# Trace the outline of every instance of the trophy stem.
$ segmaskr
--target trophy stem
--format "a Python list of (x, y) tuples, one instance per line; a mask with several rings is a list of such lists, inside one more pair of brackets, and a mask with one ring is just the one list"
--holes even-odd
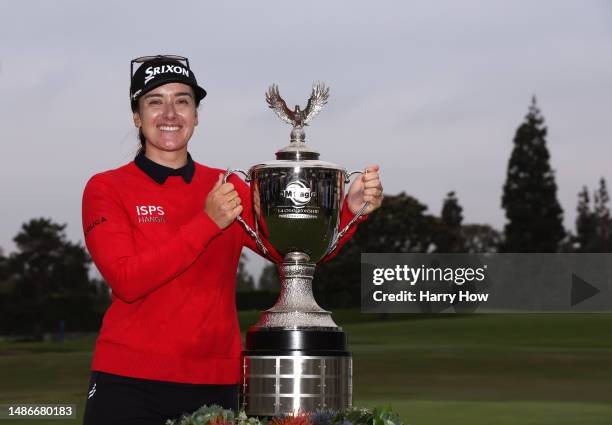
[(291, 133), (290, 134), (290, 142), (295, 144), (299, 144), (303, 146), (304, 146), (305, 138), (305, 133), (303, 128), (300, 124), (300, 126), (295, 125), (292, 129)]
[(253, 328), (299, 328), (303, 327), (330, 328), (339, 329), (331, 317), (331, 313), (321, 308), (314, 299), (312, 288), (312, 282), (316, 265), (309, 262), (310, 258), (305, 253), (297, 252), (290, 252), (285, 257), (283, 263), (278, 264), (280, 280), (280, 296), (273, 307), (263, 312), (261, 318)]

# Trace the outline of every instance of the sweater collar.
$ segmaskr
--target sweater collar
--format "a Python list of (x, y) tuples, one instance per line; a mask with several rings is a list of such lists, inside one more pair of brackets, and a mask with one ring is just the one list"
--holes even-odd
[(195, 170), (195, 165), (189, 152), (187, 156), (187, 164), (181, 168), (175, 169), (161, 165), (147, 158), (144, 153), (139, 153), (136, 157), (134, 161), (137, 167), (139, 168), (160, 185), (164, 183), (169, 176), (181, 176), (185, 182), (189, 184), (192, 180)]

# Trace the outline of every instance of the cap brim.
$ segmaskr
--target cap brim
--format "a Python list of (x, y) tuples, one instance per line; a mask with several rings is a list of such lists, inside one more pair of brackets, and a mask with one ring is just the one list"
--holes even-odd
[(189, 82), (183, 81), (173, 78), (169, 78), (165, 79), (161, 78), (158, 81), (152, 82), (147, 86), (145, 90), (142, 90), (134, 100), (137, 100), (145, 94), (158, 87), (166, 84), (173, 83), (180, 83), (188, 85), (194, 90), (195, 96), (198, 102), (202, 100), (207, 94), (206, 90), (201, 87), (197, 85), (194, 85)]

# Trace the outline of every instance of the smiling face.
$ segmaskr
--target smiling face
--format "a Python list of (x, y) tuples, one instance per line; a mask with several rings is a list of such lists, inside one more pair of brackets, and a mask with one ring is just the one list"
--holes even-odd
[(187, 150), (187, 144), (193, 133), (195, 127), (198, 123), (198, 116), (193, 89), (188, 85), (180, 83), (168, 83), (151, 90), (141, 97), (138, 102), (139, 108), (133, 115), (135, 125), (142, 129), (146, 142), (146, 152), (153, 150), (168, 152)]

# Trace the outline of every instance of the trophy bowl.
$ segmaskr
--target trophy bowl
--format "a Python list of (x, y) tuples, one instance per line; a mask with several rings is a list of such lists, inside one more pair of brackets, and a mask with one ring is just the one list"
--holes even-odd
[(283, 161), (257, 165), (251, 169), (252, 201), (255, 206), (256, 231), (268, 241), (283, 259), (289, 252), (303, 252), (309, 256), (310, 262), (317, 263), (327, 254), (338, 231), (340, 210), (346, 171), (333, 164), (319, 161)]
[(316, 264), (336, 249), (339, 240), (365, 211), (367, 204), (340, 230), (340, 213), (344, 198), (344, 188), (352, 175), (362, 171), (350, 173), (340, 166), (319, 160), (319, 153), (306, 146), (303, 127), (327, 100), (328, 89), (320, 83), (314, 87), (306, 111), (300, 111), (298, 106), (292, 114), (279, 95), (277, 86), (272, 86), (267, 95), (268, 104), (282, 118), (293, 125), (290, 144), (276, 153), (276, 160), (255, 165), (247, 172), (239, 170), (227, 170), (224, 181), (234, 173), (243, 174), (250, 186), (254, 223), (253, 229), (240, 216), (238, 219), (266, 257), (276, 263), (280, 278), (280, 295), (274, 306), (263, 312), (258, 322), (247, 331), (245, 349), (242, 354), (242, 375), (241, 392), (242, 406), (249, 415), (267, 416), (300, 413), (324, 408), (343, 409), (352, 405), (352, 356), (347, 350), (346, 336), (333, 320), (330, 312), (323, 309), (315, 301), (312, 290), (312, 281)]

